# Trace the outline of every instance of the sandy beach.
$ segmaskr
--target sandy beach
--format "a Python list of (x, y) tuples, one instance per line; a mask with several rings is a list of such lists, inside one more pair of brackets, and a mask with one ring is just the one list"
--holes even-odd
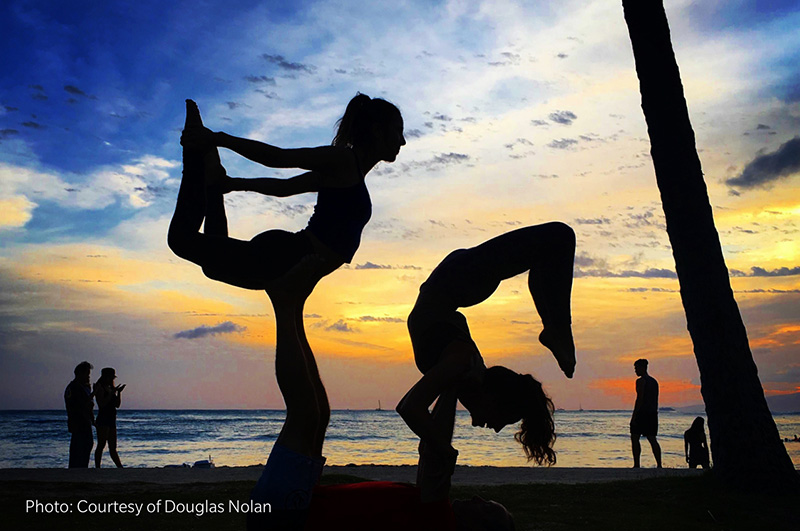
[[(64, 469), (0, 469), (0, 482), (17, 481), (32, 481), (54, 483), (60, 482), (98, 484), (147, 483), (166, 485), (239, 481), (256, 481), (261, 473), (261, 465), (245, 467), (220, 467), (209, 469), (188, 468)], [(551, 483), (573, 484), (639, 480), (661, 477), (692, 477), (702, 474), (702, 470), (685, 469), (655, 468), (626, 469), (620, 468), (580, 468), (496, 467), (486, 466), (478, 467), (458, 466), (453, 478), (453, 485), (472, 485), (544, 484)], [(371, 480), (396, 481), (414, 483), (416, 475), (416, 465), (391, 466), (385, 465), (353, 465), (349, 466), (326, 466), (323, 475), (346, 475)]]
[[(652, 469), (594, 468), (479, 467), (459, 466), (453, 478), (452, 499), (470, 499), (476, 495), (502, 503), (513, 513), (517, 529), (528, 531), (594, 529), (673, 531), (678, 528), (712, 530), (797, 529), (796, 493), (742, 493), (724, 488), (701, 470), (683, 468)], [(260, 474), (262, 466), (203, 469), (181, 468), (79, 469), (0, 469), (0, 509), (5, 517), (4, 528), (35, 530), (100, 528), (127, 531), (173, 531), (180, 528), (195, 531), (243, 531), (246, 515), (235, 507), (248, 498), (250, 490)], [(325, 467), (322, 484), (354, 482), (359, 479), (414, 482), (416, 466), (356, 465)], [(222, 509), (210, 511), (211, 504)]]

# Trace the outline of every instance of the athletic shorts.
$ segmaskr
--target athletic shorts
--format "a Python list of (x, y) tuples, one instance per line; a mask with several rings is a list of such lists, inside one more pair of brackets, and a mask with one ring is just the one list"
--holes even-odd
[(633, 435), (656, 436), (658, 431), (658, 417), (657, 413), (640, 413), (632, 418), (630, 424), (630, 433)]
[(308, 514), (313, 489), (318, 482), (326, 461), (324, 457), (314, 458), (297, 453), (276, 442), (255, 488), (251, 492), (250, 499), (258, 504), (268, 503), (271, 510), (269, 514), (248, 515), (247, 530), (266, 529), (272, 530), (283, 529), (302, 529)]

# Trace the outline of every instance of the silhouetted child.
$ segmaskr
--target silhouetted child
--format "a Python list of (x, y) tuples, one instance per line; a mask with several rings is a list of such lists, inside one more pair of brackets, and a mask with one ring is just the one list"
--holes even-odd
[(709, 454), (704, 426), (704, 419), (701, 417), (696, 417), (689, 429), (685, 431), (684, 436), (685, 458), (690, 468), (696, 468), (698, 465), (705, 469), (709, 468)]

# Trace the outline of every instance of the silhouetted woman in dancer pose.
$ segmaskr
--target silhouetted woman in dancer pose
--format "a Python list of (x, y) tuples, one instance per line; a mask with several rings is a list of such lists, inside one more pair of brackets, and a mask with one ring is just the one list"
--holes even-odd
[[(358, 94), (349, 103), (340, 121), (332, 145), (310, 148), (286, 149), (204, 128), (196, 103), (188, 99), (186, 103), (186, 124), (181, 140), (183, 147), (183, 175), (175, 211), (169, 228), (168, 244), (175, 254), (200, 266), (208, 278), (249, 289), (265, 289), (308, 256), (316, 256), (315, 267), (306, 269), (306, 273), (321, 278), (351, 260), (359, 245), (362, 231), (371, 216), (371, 203), (365, 180), (366, 174), (380, 161), (393, 162), (404, 143), (402, 118), (398, 108), (385, 100)], [(271, 196), (282, 197), (318, 191), (317, 205), (307, 227), (296, 233), (279, 230), (265, 231), (248, 241), (229, 238), (222, 194), (233, 190), (252, 191)], [(288, 179), (266, 178), (245, 179), (228, 177), (220, 162), (217, 146), (227, 148), (252, 161), (272, 168), (300, 168), (308, 171)]]
[[(498, 236), (475, 247), (453, 251), (436, 267), (422, 286), (416, 303), (408, 318), (408, 326), (417, 366), (424, 375), (398, 403), (397, 410), (409, 426), (421, 439), (421, 452), (435, 452), (443, 463), (442, 481), (449, 481), (458, 453), (451, 444), (453, 416), (443, 426), (436, 418), (449, 418), (441, 410), (455, 410), (457, 398), (471, 414), (473, 426), (493, 428), (497, 433), (507, 425), (522, 421), (516, 440), (521, 443), (528, 459), (541, 464), (555, 464), (556, 457), (552, 447), (555, 440), (552, 403), (539, 382), (530, 375), (522, 375), (501, 366), (486, 368), (480, 353), (470, 334), (466, 319), (457, 309), (472, 306), (486, 300), (496, 289), (501, 281), (528, 271), (528, 286), (544, 327), (538, 340), (552, 352), (565, 375), (571, 379), (575, 366), (575, 349), (572, 336), (570, 303), (575, 247), (575, 235), (571, 228), (559, 221), (520, 229)], [(435, 400), (436, 405), (432, 414), (428, 409)]]

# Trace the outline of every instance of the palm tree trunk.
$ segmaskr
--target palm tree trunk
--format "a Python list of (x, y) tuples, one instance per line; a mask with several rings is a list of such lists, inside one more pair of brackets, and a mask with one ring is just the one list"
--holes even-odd
[(701, 378), (701, 390), (706, 407), (715, 471), (724, 478), (742, 486), (799, 484), (798, 476), (781, 440), (776, 426), (768, 408), (749, 345), (746, 331), (733, 294), (710, 204), (685, 100), (678, 67), (672, 48), (667, 18), (661, 0), (621, 0), (631, 39), (645, 117), (651, 142), (651, 152), (666, 219), (668, 235), (673, 249), (682, 300)]

